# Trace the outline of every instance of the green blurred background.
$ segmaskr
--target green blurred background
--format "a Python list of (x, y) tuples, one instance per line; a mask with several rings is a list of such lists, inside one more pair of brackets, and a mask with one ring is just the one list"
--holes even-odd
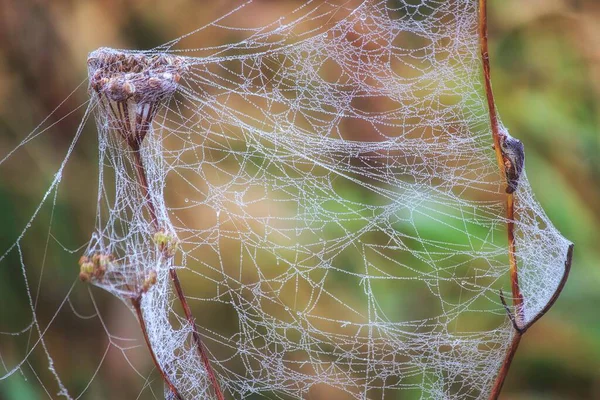
[[(555, 307), (526, 334), (509, 373), (502, 399), (600, 399), (600, 162), (600, 2), (596, 0), (489, 0), (492, 76), (497, 103), (505, 126), (526, 145), (528, 177), (540, 203), (559, 230), (576, 245), (572, 274)], [(8, 153), (58, 105), (67, 98), (58, 115), (77, 108), (87, 100), (85, 86), (69, 96), (85, 79), (87, 53), (101, 46), (142, 49), (156, 46), (211, 21), (238, 4), (232, 1), (150, 0), (123, 1), (115, 0), (53, 0), (0, 0), (0, 157)], [(81, 119), (83, 108), (62, 120), (52, 117), (53, 128), (10, 158), (0, 169), (0, 241), (3, 249), (15, 240), (50, 183)], [(94, 225), (97, 164), (97, 142), (93, 125), (89, 123), (70, 162), (54, 212), (54, 229), (61, 238), (60, 245), (75, 250), (84, 243)], [(84, 389), (106, 348), (105, 333), (75, 317), (60, 314), (46, 337), (62, 373), (71, 367), (74, 378), (81, 374), (80, 390)], [(45, 272), (30, 267), (27, 277), (30, 287), (36, 287), (41, 276), (44, 296), (38, 307), (42, 326), (46, 325), (73, 284), (77, 271), (73, 254), (63, 251), (50, 254)], [(24, 329), (31, 319), (22, 272), (18, 269), (18, 254), (14, 252), (0, 270), (0, 331)], [(93, 382), (83, 398), (109, 398), (108, 393), (120, 393), (119, 398), (135, 398), (141, 386), (128, 384), (138, 378), (119, 353), (110, 351), (105, 361), (107, 366)], [(48, 398), (33, 374), (25, 373), (0, 382), (0, 399)], [(43, 254), (52, 209), (45, 206), (22, 249), (25, 254)], [(115, 331), (129, 337), (137, 329), (125, 306), (114, 311), (114, 299), (98, 294), (98, 306), (117, 321)], [(289, 0), (256, 1), (253, 19), (269, 21), (296, 1)], [(0, 355), (10, 358), (13, 346), (26, 345), (0, 335)], [(43, 375), (47, 373), (43, 352), (36, 350), (32, 356), (33, 370)], [(149, 371), (149, 362), (143, 348), (132, 362)], [(77, 310), (77, 300), (88, 295), (79, 286), (71, 297)], [(78, 354), (96, 354), (96, 364), (87, 357), (79, 358), (85, 365), (77, 366)], [(9, 366), (21, 355), (16, 351)], [(57, 390), (48, 386), (52, 398)], [(64, 346), (64, 355), (55, 350)]]

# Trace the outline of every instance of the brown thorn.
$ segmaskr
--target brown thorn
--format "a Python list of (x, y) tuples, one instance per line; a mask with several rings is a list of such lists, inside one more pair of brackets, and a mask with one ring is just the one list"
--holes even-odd
[(519, 327), (514, 315), (508, 306), (505, 300), (505, 298), (502, 289), (500, 289), (499, 293), (500, 299), (513, 326), (516, 331), (523, 334), (524, 330), (520, 327)]

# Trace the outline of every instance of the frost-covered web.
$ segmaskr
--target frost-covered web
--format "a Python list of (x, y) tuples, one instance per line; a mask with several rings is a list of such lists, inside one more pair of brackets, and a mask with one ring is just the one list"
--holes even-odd
[[(185, 399), (215, 396), (205, 367), (191, 339), (192, 329), (180, 312), (170, 275), (171, 268), (178, 270), (201, 337), (223, 392), (230, 398), (247, 398), (256, 393), (269, 398), (391, 398), (411, 394), (428, 398), (485, 399), (514, 331), (499, 298), (499, 288), (509, 293), (504, 180), (496, 163), (482, 83), (477, 31), (477, 1), (388, 1), (356, 2), (310, 1), (265, 26), (237, 28), (228, 24), (234, 15), (247, 12), (249, 3), (197, 31), (149, 52), (129, 52), (101, 49), (89, 55), (90, 91), (100, 139), (100, 172), (96, 229), (81, 260), (83, 278), (125, 300), (138, 298), (152, 348), (162, 369)], [(536, 201), (523, 174), (516, 193), (516, 249), (526, 322), (534, 318), (548, 303), (563, 276), (568, 242), (556, 231)], [(186, 45), (204, 31), (227, 33), (234, 43), (191, 49)], [(140, 167), (146, 176), (148, 193), (140, 177)]]

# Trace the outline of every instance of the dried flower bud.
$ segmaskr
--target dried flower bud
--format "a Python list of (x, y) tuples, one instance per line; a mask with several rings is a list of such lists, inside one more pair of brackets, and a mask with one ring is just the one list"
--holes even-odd
[(91, 261), (89, 257), (84, 255), (80, 257), (79, 262), (78, 262), (80, 266), (85, 263)]
[(159, 78), (155, 77), (150, 77), (148, 80), (148, 86), (151, 88), (155, 89), (161, 86), (161, 81)]
[(92, 274), (94, 271), (94, 264), (90, 262), (86, 262), (80, 265), (80, 271), (88, 274)]
[(90, 280), (90, 275), (82, 271), (79, 274), (79, 279), (83, 282), (89, 282)]
[(178, 247), (179, 241), (175, 234), (168, 233), (163, 230), (160, 230), (155, 233), (153, 238), (154, 242), (165, 255), (170, 257), (174, 255)]
[(90, 281), (92, 274), (93, 276), (94, 270), (94, 264), (90, 261), (89, 257), (83, 256), (82, 256), (79, 261), (80, 267), (79, 279), (84, 282), (86, 282)]
[(151, 270), (148, 275), (145, 279), (144, 282), (142, 286), (142, 292), (145, 293), (157, 282), (157, 275), (156, 271), (152, 270)]
[(112, 255), (108, 254), (95, 253), (91, 257), (87, 256), (82, 256), (79, 261), (80, 268), (80, 272), (79, 277), (82, 281), (102, 280), (108, 269), (113, 259)]
[(156, 271), (152, 270), (151, 270), (147, 278), (147, 281), (151, 283), (153, 285), (156, 283), (157, 279), (157, 275)]
[(123, 90), (128, 96), (128, 97), (132, 96), (135, 92), (135, 87), (133, 83), (126, 81), (123, 85)]

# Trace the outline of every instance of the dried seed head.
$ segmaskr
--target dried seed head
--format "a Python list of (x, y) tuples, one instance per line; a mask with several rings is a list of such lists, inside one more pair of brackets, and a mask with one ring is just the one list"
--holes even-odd
[(101, 48), (88, 55), (88, 71), (90, 79), (90, 90), (99, 100), (102, 107), (100, 109), (112, 123), (110, 124), (133, 150), (138, 150), (150, 129), (154, 117), (160, 108), (161, 102), (170, 98), (177, 89), (181, 76), (187, 70), (185, 58), (162, 54), (148, 54), (119, 51), (106, 48)]
[(161, 54), (157, 55), (148, 55), (141, 53), (128, 53), (106, 48), (100, 48), (89, 55), (88, 60), (88, 67), (90, 79), (90, 88), (100, 95), (105, 95), (111, 100), (117, 102), (127, 101), (131, 98), (137, 103), (147, 103), (167, 98), (175, 92), (182, 73), (187, 69), (184, 57)]

